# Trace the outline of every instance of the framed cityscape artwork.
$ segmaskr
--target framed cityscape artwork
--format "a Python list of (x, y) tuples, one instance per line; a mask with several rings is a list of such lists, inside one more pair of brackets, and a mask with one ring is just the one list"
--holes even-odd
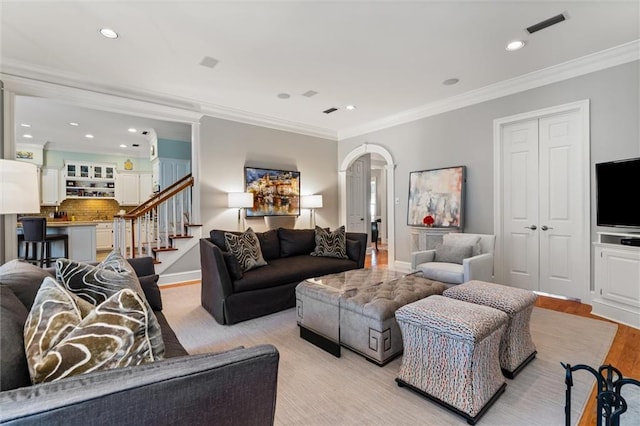
[[(410, 172), (407, 225), (412, 226), (432, 226), (438, 228), (454, 228), (463, 230), (465, 181), (465, 165), (445, 168)], [(430, 220), (425, 220), (425, 216), (431, 216)]]
[(300, 216), (300, 171), (293, 171), (245, 167), (245, 184), (246, 192), (252, 192), (254, 200), (252, 208), (246, 209), (246, 217), (272, 216)]

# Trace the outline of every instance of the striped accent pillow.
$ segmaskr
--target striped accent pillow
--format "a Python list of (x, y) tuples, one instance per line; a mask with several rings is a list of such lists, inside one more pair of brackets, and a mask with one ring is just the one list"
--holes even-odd
[(315, 227), (315, 244), (316, 242), (315, 250), (310, 254), (314, 256), (331, 257), (343, 259), (348, 259), (346, 251), (346, 237), (345, 228), (344, 225), (331, 232), (318, 226)]
[(34, 384), (54, 381), (78, 374), (151, 362), (154, 358), (148, 333), (147, 308), (143, 300), (135, 291), (128, 289), (120, 290), (95, 307), (67, 290), (52, 278), (46, 278), (36, 296), (33, 306), (25, 324), (25, 348), (31, 379)]
[(128, 289), (135, 291), (145, 303), (149, 335), (155, 359), (163, 359), (165, 349), (161, 329), (156, 317), (148, 303), (138, 279), (132, 267), (122, 256), (119, 252), (114, 251), (100, 264), (94, 265), (63, 259), (56, 260), (56, 278), (69, 291), (95, 306), (100, 304), (121, 290)]
[(264, 259), (262, 254), (259, 240), (252, 228), (249, 228), (239, 236), (225, 231), (225, 244), (227, 251), (234, 255), (240, 265), (241, 269), (245, 272), (258, 267), (267, 265), (267, 263)]

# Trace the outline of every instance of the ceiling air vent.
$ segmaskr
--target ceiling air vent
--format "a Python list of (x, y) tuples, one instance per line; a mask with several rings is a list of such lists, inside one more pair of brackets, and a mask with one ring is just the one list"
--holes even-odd
[(150, 132), (146, 131), (142, 131), (143, 136), (144, 135), (146, 135)]
[(333, 107), (323, 111), (323, 113), (328, 114), (332, 113), (338, 110), (338, 108)]
[(526, 28), (527, 32), (531, 34), (544, 29), (561, 22), (566, 20), (565, 14), (559, 14)]
[(309, 98), (318, 94), (318, 92), (313, 90), (308, 90), (301, 95)]

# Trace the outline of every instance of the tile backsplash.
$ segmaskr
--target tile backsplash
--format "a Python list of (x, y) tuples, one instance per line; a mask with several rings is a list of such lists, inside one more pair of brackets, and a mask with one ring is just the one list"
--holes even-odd
[[(57, 210), (62, 212), (66, 212), (69, 221), (73, 215), (77, 221), (106, 220), (112, 220), (114, 215), (117, 215), (119, 210), (123, 209), (128, 211), (134, 208), (133, 206), (125, 207), (121, 207), (116, 200), (106, 199), (66, 199), (60, 205)], [(41, 206), (41, 214), (47, 217), (56, 210), (56, 206)]]

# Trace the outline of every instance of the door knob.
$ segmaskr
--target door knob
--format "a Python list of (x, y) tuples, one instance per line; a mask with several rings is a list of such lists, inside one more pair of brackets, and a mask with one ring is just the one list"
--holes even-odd
[(532, 230), (536, 230), (537, 228), (537, 226), (536, 225), (533, 225), (529, 226), (525, 226), (524, 228)]
[(548, 227), (545, 225), (544, 225), (540, 228), (544, 231), (553, 229), (552, 227)]

